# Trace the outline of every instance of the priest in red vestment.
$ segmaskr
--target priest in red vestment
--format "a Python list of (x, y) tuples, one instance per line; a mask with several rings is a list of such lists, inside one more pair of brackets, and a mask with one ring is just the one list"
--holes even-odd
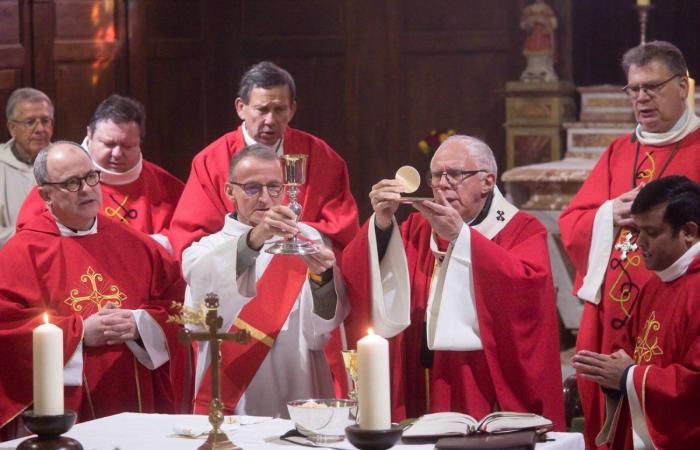
[[(637, 233), (630, 216), (630, 207), (641, 186), (664, 175), (683, 174), (694, 180), (700, 180), (700, 119), (685, 106), (688, 89), (687, 68), (682, 53), (671, 43), (656, 41), (633, 48), (625, 54), (622, 63), (629, 84), (624, 89), (630, 98), (638, 124), (633, 134), (616, 139), (603, 154), (584, 184), (559, 219), (562, 241), (576, 269), (575, 294), (585, 302), (577, 339), (577, 350), (584, 349), (607, 354), (629, 346), (627, 327), (639, 298), (640, 289), (652, 274), (643, 267), (637, 243)], [(585, 436), (588, 450), (596, 448), (594, 441), (603, 422), (604, 402), (597, 385), (579, 377), (578, 384), (585, 417)]]
[[(150, 235), (167, 249), (172, 250), (167, 235), (171, 220), (184, 186), (181, 181), (157, 165), (142, 158), (141, 145), (145, 132), (145, 112), (142, 104), (133, 99), (117, 95), (112, 95), (101, 103), (96, 110), (87, 129), (87, 136), (83, 144), (88, 150), (96, 166), (101, 172), (100, 180), (103, 200), (101, 214)], [(30, 194), (21, 209), (17, 225), (18, 229), (46, 209), (43, 201), (35, 188)]]
[(46, 311), (51, 321), (63, 330), (65, 407), (78, 412), (78, 419), (82, 421), (123, 412), (174, 412), (180, 410), (175, 403), (184, 390), (182, 385), (172, 386), (170, 379), (182, 381), (184, 347), (177, 342), (176, 336), (179, 326), (167, 322), (170, 302), (183, 300), (184, 285), (177, 262), (159, 245), (143, 234), (98, 214), (101, 206), (100, 174), (85, 151), (76, 144), (60, 140), (39, 153), (33, 167), (40, 193), (49, 209), (28, 222), (0, 251), (0, 345), (4, 352), (0, 362), (0, 426), (4, 427), (32, 404), (32, 330), (43, 321), (42, 316)]
[[(275, 149), (278, 154), (308, 154), (306, 183), (299, 187), (298, 201), (304, 206), (300, 220), (329, 238), (339, 259), (342, 249), (358, 231), (358, 216), (356, 204), (350, 190), (346, 163), (328, 144), (319, 138), (288, 126), (296, 110), (296, 91), (294, 79), (287, 71), (270, 62), (261, 62), (251, 67), (241, 78), (238, 95), (235, 101), (238, 116), (243, 122), (237, 129), (224, 135), (209, 145), (193, 158), (190, 174), (174, 215), (169, 236), (177, 258), (191, 244), (203, 237), (220, 231), (224, 225), (224, 218), (236, 208), (225, 193), (229, 164), (232, 156), (248, 145), (259, 143)], [(338, 396), (347, 394), (347, 379), (340, 355), (342, 345), (339, 333), (335, 332), (332, 342), (327, 346), (327, 355), (331, 364)]]
[(192, 163), (191, 172), (173, 219), (171, 237), (175, 251), (178, 256), (193, 242), (204, 236), (220, 231), (224, 223), (224, 217), (235, 208), (224, 192), (230, 158), (245, 146), (259, 143), (273, 148), (280, 154), (308, 154), (306, 183), (300, 187), (299, 201), (303, 207), (301, 221), (307, 223), (331, 239), (337, 249), (342, 249), (358, 230), (357, 207), (350, 191), (348, 174), (345, 162), (327, 143), (316, 137), (288, 126), (295, 113), (296, 108), (294, 80), (287, 71), (270, 62), (262, 62), (251, 67), (242, 77), (237, 98), (235, 102), (238, 115), (243, 122), (237, 129), (222, 136), (196, 155)]
[(393, 217), (399, 205), (400, 193), (406, 190), (398, 180), (383, 180), (373, 186), (370, 197), (375, 213), (345, 250), (343, 270), (352, 304), (347, 327), (353, 332), (349, 340), (354, 343), (371, 325), (377, 333), (390, 339), (392, 416), (394, 420), (418, 416), (427, 412), (454, 411), (467, 413), (478, 419), (493, 411), (502, 410), (538, 413), (553, 420), (557, 429), (564, 429), (562, 387), (555, 302), (545, 229), (536, 219), (520, 211), (505, 200), (495, 185), (497, 168), (491, 149), (480, 140), (466, 136), (452, 136), (441, 145), (433, 158), (427, 179), (433, 190), (434, 200), (413, 203), (417, 211), (398, 227)]
[(631, 214), (639, 231), (637, 241), (647, 268), (656, 274), (643, 287), (632, 318), (630, 330), (631, 346), (608, 355), (582, 350), (573, 357), (574, 366), (582, 377), (600, 385), (608, 395), (608, 417), (598, 440), (599, 444), (607, 443), (611, 449), (650, 449), (667, 450), (700, 448), (700, 410), (697, 405), (700, 393), (700, 186), (683, 176), (670, 176), (651, 182), (640, 191), (632, 205)]

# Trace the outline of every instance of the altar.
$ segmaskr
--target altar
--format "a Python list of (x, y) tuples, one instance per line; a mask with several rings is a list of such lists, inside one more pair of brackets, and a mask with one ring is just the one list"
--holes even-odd
[[(205, 440), (205, 435), (197, 438), (183, 436), (178, 434), (204, 432), (210, 429), (207, 417), (202, 415), (177, 415), (123, 413), (75, 425), (66, 435), (79, 441), (85, 450), (138, 450), (143, 449), (196, 450)], [(310, 447), (351, 450), (355, 448), (347, 440), (337, 443), (322, 445), (314, 445), (309, 442), (306, 446), (291, 444), (278, 438), (293, 428), (292, 421), (284, 419), (263, 418), (247, 416), (232, 416), (226, 420), (222, 427), (233, 443), (246, 450), (278, 449), (302, 449)], [(553, 432), (548, 434), (551, 441), (537, 444), (537, 450), (584, 450), (584, 440), (580, 433), (567, 433)], [(415, 445), (400, 444), (392, 448), (399, 450), (429, 450), (433, 448), (433, 444)], [(0, 443), (0, 450), (14, 449), (24, 438)]]

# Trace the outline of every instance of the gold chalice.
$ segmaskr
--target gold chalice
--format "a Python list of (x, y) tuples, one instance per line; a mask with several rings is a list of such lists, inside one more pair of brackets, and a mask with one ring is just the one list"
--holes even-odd
[[(297, 198), (299, 186), (303, 185), (306, 181), (307, 154), (287, 154), (280, 156), (280, 159), (283, 170), (283, 182), (286, 188), (290, 200), (289, 207), (295, 214), (297, 222), (302, 215), (302, 205), (298, 203)], [(266, 252), (273, 254), (292, 255), (303, 255), (314, 254), (319, 252), (313, 242), (307, 240), (299, 239), (296, 235), (291, 238), (280, 241), (269, 247)]]

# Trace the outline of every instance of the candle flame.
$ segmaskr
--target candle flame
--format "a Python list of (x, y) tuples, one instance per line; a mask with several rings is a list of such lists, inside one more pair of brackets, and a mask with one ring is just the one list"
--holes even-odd
[(44, 322), (45, 324), (49, 324), (48, 314), (46, 312), (43, 314)]
[(375, 334), (373, 329), (372, 328), (368, 328), (368, 335), (373, 335)]

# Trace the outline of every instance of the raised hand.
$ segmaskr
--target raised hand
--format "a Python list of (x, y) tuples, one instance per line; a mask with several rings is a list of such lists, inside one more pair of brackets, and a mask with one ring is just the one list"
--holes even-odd
[(614, 199), (613, 204), (613, 218), (615, 226), (624, 227), (633, 226), (633, 221), (631, 217), (631, 206), (636, 197), (645, 184), (641, 183), (640, 185)]
[(375, 221), (377, 226), (381, 229), (388, 229), (391, 225), (393, 217), (399, 206), (400, 194), (406, 190), (403, 184), (395, 179), (384, 179), (373, 185), (369, 197), (373, 209), (375, 213)]
[(285, 238), (291, 238), (299, 232), (296, 221), (296, 216), (292, 210), (287, 206), (281, 205), (276, 205), (269, 208), (265, 213), (261, 222), (252, 229), (249, 236), (249, 244), (252, 248), (257, 249), (261, 248), (265, 242), (275, 236), (279, 236)]
[(464, 224), (464, 221), (457, 210), (452, 207), (446, 199), (442, 190), (436, 190), (436, 201), (427, 201), (417, 202), (413, 204), (414, 208), (418, 210), (426, 219), (430, 223), (433, 230), (440, 236), (450, 241), (454, 241), (458, 236), (461, 229)]

